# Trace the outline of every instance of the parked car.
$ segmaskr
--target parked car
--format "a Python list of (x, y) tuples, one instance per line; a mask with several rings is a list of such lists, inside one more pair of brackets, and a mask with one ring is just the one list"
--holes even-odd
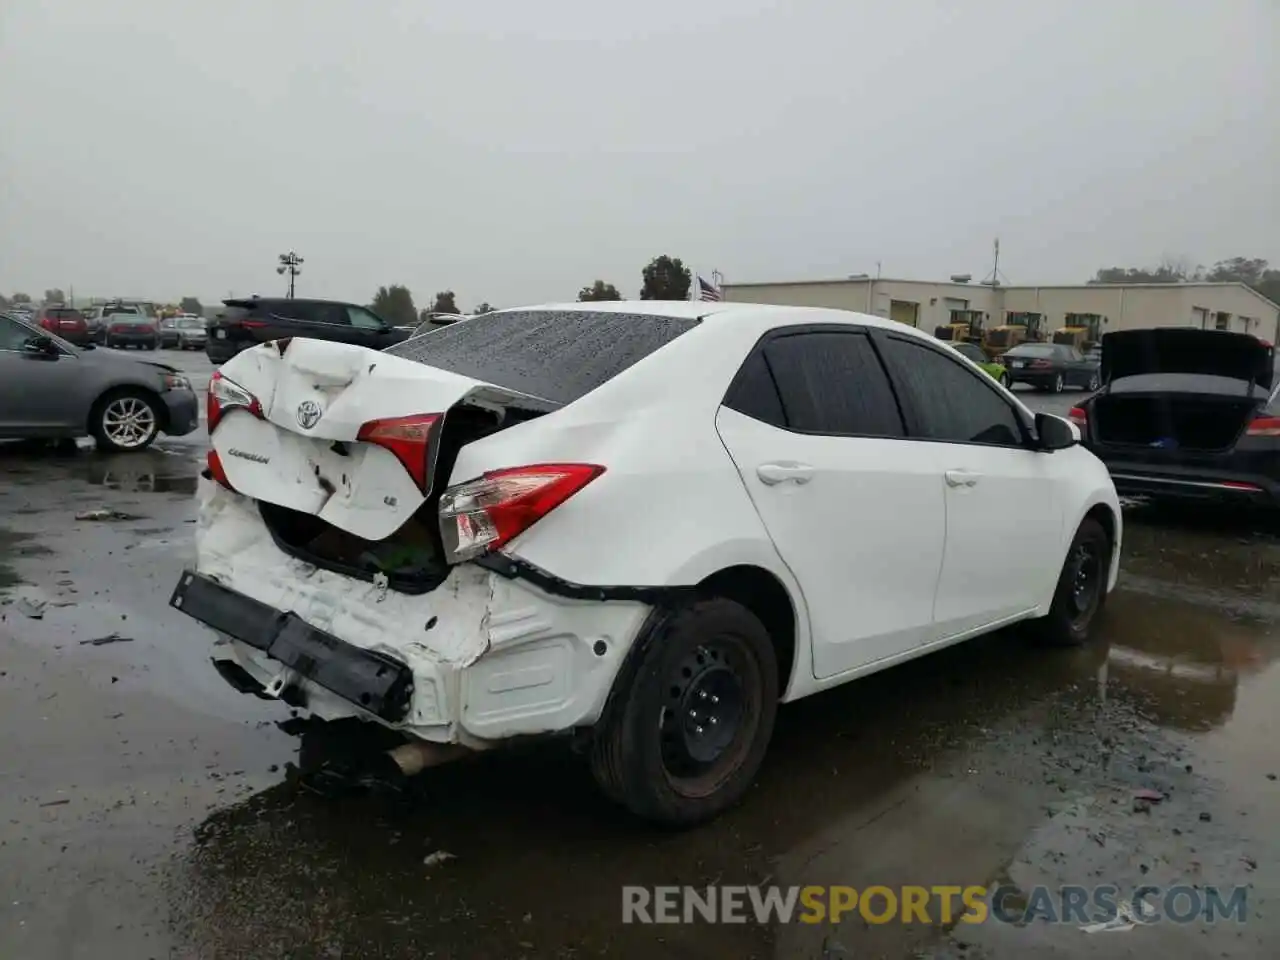
[(174, 348), (183, 350), (204, 348), (207, 341), (206, 324), (204, 318), (191, 314), (180, 314), (162, 320), (160, 324), (160, 347), (165, 348)]
[(1165, 328), (1108, 333), (1102, 339), (1102, 391), (1071, 410), (1070, 417), (1079, 426), (1085, 444), (1107, 465), (1119, 490), (1131, 494), (1192, 500), (1211, 499), (1280, 507), (1280, 387), (1276, 386), (1274, 345), (1244, 333), (1182, 328)]
[(115, 316), (136, 317), (145, 317), (146, 315), (141, 307), (135, 304), (127, 304), (120, 302), (107, 303), (109, 304), (94, 305), (85, 312), (86, 321), (92, 341), (100, 345), (105, 345), (106, 331), (110, 318)]
[(1007, 368), (1002, 363), (992, 360), (978, 344), (966, 342), (956, 342), (950, 344), (956, 351), (979, 367), (990, 376), (1007, 388), (1010, 384)]
[(113, 314), (105, 317), (104, 342), (105, 346), (111, 348), (137, 347), (141, 349), (156, 350), (160, 345), (160, 334), (157, 320), (149, 317), (127, 314)]
[(296, 336), (351, 344), (379, 350), (407, 339), (408, 332), (393, 327), (366, 307), (337, 301), (255, 297), (223, 300), (226, 310), (209, 323), (206, 352), (211, 361), (221, 364), (246, 348), (263, 342)]
[(0, 438), (70, 438), (91, 435), (101, 449), (113, 451), (138, 451), (150, 446), (160, 432), (179, 437), (195, 430), (199, 423), (199, 404), (188, 380), (174, 368), (159, 363), (139, 360), (89, 346), (83, 349), (11, 314), (0, 314)]
[(441, 328), (383, 351), (302, 338), (245, 350), (214, 373), (209, 388), (210, 454), (201, 489), (195, 564), (176, 585), (171, 605), (219, 632), (212, 654), (220, 673), (236, 688), (333, 721), (390, 729), (404, 741), (381, 761), (408, 773), (463, 752), (556, 733), (579, 735), (603, 790), (642, 817), (682, 824), (712, 817), (742, 796), (755, 776), (770, 739), (777, 705), (1015, 622), (1034, 621), (1041, 636), (1058, 643), (1085, 643), (1117, 574), (1122, 521), (1114, 484), (1066, 420), (1030, 411), (944, 345), (896, 322), (842, 311), (727, 303), (619, 302), (502, 310)]
[(61, 304), (42, 306), (35, 315), (36, 323), (43, 329), (77, 345), (84, 345), (92, 341), (84, 315), (78, 310)]
[(1091, 391), (1098, 389), (1100, 379), (1099, 364), (1087, 358), (1073, 346), (1048, 343), (1024, 343), (1010, 349), (1002, 355), (1007, 372), (1009, 384), (1028, 383), (1040, 390), (1060, 393), (1065, 387), (1072, 386)]
[(202, 350), (207, 344), (207, 322), (204, 317), (184, 313), (177, 318), (177, 327), (178, 337), (177, 348), (181, 350)]

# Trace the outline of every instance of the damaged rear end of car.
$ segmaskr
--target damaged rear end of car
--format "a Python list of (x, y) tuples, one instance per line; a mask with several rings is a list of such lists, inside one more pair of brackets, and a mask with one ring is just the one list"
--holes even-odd
[[(661, 335), (601, 369), (576, 392), (540, 387), (527, 362), (509, 357), (502, 384), (479, 376), (484, 330), (458, 336), (451, 327), (383, 353), (351, 345), (297, 338), (272, 342), (241, 352), (214, 374), (207, 395), (211, 449), (200, 485), (196, 565), (181, 576), (170, 603), (218, 632), (212, 658), (222, 676), (243, 693), (280, 700), (323, 720), (364, 720), (402, 733), (410, 742), (483, 749), (514, 738), (568, 732), (590, 725), (600, 714), (626, 644), (640, 631), (651, 606), (637, 599), (594, 604), (500, 572), (502, 552), (533, 525), (590, 489), (608, 470), (603, 461), (526, 456), (555, 426), (556, 414), (597, 383), (662, 345)], [(460, 452), (488, 440), (485, 464), (473, 457), (466, 476), (452, 477)], [(509, 344), (524, 335), (495, 314), (492, 335)], [(496, 440), (507, 432), (522, 439), (515, 454)], [(420, 341), (450, 335), (459, 341), (456, 349), (443, 339), (424, 349)]]
[(1112, 333), (1103, 337), (1102, 366), (1103, 390), (1070, 413), (1090, 448), (1106, 463), (1120, 492), (1165, 498), (1280, 504), (1280, 411), (1275, 409), (1275, 358), (1273, 345), (1247, 334), (1180, 328), (1160, 328)]

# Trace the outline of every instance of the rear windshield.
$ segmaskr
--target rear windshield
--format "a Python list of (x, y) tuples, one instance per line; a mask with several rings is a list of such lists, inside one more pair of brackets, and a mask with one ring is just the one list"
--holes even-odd
[(79, 320), (83, 319), (83, 315), (79, 310), (68, 308), (54, 308), (47, 311), (49, 316), (61, 320)]
[(111, 306), (104, 309), (104, 315), (111, 316), (137, 316), (141, 313), (138, 308), (134, 306)]
[(1017, 357), (1021, 356), (1032, 357), (1050, 358), (1058, 355), (1058, 351), (1053, 345), (1043, 344), (1035, 345), (1022, 345), (1015, 347), (1008, 352), (1009, 356)]
[(568, 404), (587, 394), (697, 325), (697, 319), (584, 311), (508, 311), (487, 314), (439, 328), (388, 348), (385, 352), (558, 403)]
[(1266, 388), (1238, 379), (1204, 374), (1164, 373), (1134, 375), (1115, 380), (1110, 385), (1109, 392), (1113, 394), (1160, 392), (1231, 396), (1241, 398), (1253, 396), (1266, 397)]
[(177, 321), (177, 326), (186, 329), (203, 328), (204, 322), (197, 318), (179, 318)]

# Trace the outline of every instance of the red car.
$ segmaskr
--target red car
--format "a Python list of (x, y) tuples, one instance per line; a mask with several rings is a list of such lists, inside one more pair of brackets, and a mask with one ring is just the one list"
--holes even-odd
[(78, 346), (84, 346), (90, 343), (91, 335), (84, 315), (78, 310), (62, 305), (43, 306), (37, 311), (36, 319), (40, 327)]

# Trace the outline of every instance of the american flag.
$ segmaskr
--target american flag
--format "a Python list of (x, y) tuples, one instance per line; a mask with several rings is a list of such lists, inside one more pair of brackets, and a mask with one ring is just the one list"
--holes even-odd
[(718, 302), (723, 300), (723, 296), (719, 288), (705, 280), (700, 275), (696, 277), (697, 283), (697, 300), (702, 301)]

